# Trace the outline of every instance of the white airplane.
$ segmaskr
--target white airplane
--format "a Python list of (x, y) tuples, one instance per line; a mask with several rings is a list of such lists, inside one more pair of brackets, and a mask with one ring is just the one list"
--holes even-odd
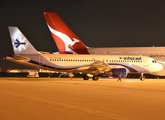
[[(164, 61), (165, 63), (165, 47), (110, 47), (104, 48), (106, 47), (100, 48), (96, 48), (86, 47), (83, 43), (72, 31), (62, 20), (56, 13), (52, 12), (43, 12), (43, 14), (47, 23), (49, 29), (54, 39), (60, 53), (60, 54), (64, 53), (68, 53), (87, 54), (91, 54), (110, 55), (139, 55), (151, 57), (159, 61)], [(72, 44), (76, 38), (77, 42), (73, 44)]]
[(80, 72), (85, 73), (84, 80), (88, 80), (89, 78), (86, 74), (91, 74), (95, 76), (92, 76), (93, 80), (98, 80), (98, 74), (102, 73), (116, 77), (117, 77), (119, 73), (122, 73), (122, 77), (126, 77), (127, 73), (147, 73), (151, 74), (162, 70), (163, 66), (152, 58), (143, 56), (134, 56), (112, 55), (90, 55), (68, 54), (43, 54), (37, 51), (26, 38), (17, 27), (8, 27), (14, 52), (15, 55), (10, 55), (5, 57), (5, 59), (10, 61), (29, 66), (37, 68), (62, 72), (76, 72), (74, 73)]

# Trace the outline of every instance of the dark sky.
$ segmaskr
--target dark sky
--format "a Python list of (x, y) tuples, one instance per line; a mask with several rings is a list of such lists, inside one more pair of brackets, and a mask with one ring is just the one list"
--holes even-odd
[(56, 12), (63, 20), (85, 44), (90, 47), (133, 47), (158, 46), (165, 46), (165, 0), (80, 0), (82, 1), (76, 0), (14, 0), (10, 1), (3, 1), (5, 2), (0, 1), (0, 41), (0, 66), (3, 70), (12, 69), (16, 69), (29, 68), (29, 67), (18, 65), (18, 64), (3, 60), (3, 57), (7, 55), (12, 55), (13, 51), (9, 34), (8, 30), (8, 26), (17, 26), (37, 50), (44, 51), (58, 51), (53, 39), (49, 31), (42, 13), (43, 11), (52, 12)]

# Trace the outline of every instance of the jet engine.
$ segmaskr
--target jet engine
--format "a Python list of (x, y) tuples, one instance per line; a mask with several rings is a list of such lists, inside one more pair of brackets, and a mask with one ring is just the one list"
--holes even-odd
[(118, 77), (120, 72), (122, 76), (122, 78), (125, 78), (127, 75), (127, 70), (124, 68), (115, 68), (117, 69), (112, 69), (109, 71), (105, 72), (105, 74), (115, 77)]

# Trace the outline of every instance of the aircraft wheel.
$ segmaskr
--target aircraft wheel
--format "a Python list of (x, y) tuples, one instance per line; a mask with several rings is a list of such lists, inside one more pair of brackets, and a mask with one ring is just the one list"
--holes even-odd
[(98, 76), (94, 76), (91, 78), (95, 81), (96, 81), (100, 78)]
[(140, 77), (140, 80), (143, 81), (145, 80), (145, 77)]
[(89, 80), (89, 77), (88, 76), (84, 76), (83, 79), (85, 80)]

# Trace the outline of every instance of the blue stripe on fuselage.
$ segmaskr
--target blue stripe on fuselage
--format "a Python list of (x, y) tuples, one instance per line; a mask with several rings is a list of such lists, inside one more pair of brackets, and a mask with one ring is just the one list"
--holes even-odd
[(122, 64), (116, 63), (108, 63), (108, 65), (118, 65), (123, 66), (129, 70), (131, 72), (139, 72), (133, 68), (130, 67)]

